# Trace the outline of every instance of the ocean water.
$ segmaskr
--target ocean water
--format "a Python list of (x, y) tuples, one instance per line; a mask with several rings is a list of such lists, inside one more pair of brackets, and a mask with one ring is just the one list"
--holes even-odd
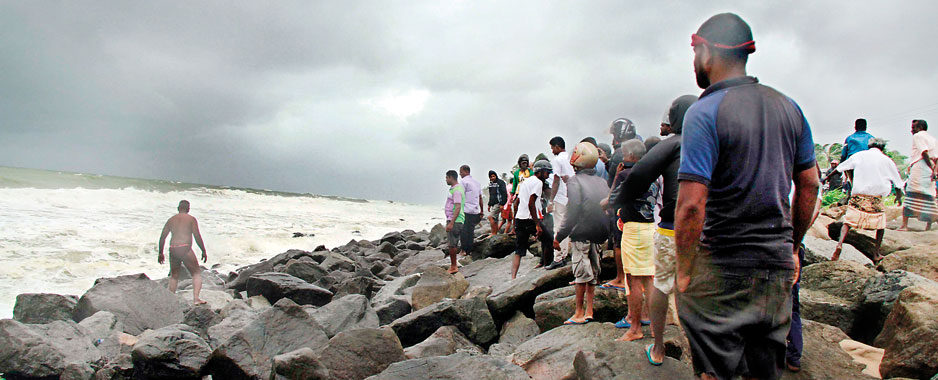
[[(16, 294), (28, 292), (46, 292), (81, 295), (97, 278), (144, 272), (154, 280), (167, 275), (169, 266), (157, 264), (157, 242), (163, 225), (175, 212), (179, 200), (186, 199), (192, 203), (190, 214), (197, 218), (209, 257), (206, 267), (217, 266), (221, 273), (268, 258), (289, 249), (311, 250), (320, 244), (330, 248), (347, 243), (350, 239), (376, 239), (388, 232), (406, 229), (427, 230), (442, 220), (442, 212), (436, 207), (381, 201), (369, 201), (310, 195), (96, 175), (0, 167), (0, 318), (11, 318)], [(292, 238), (295, 232), (311, 235), (303, 238)]]

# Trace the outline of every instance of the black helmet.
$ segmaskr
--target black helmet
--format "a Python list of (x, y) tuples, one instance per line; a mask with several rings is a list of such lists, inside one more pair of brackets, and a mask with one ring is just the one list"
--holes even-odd
[(529, 159), (527, 154), (522, 154), (518, 159), (517, 163), (519, 164), (522, 162), (529, 162)]
[(637, 134), (635, 126), (633, 122), (626, 118), (618, 118), (611, 123), (610, 132), (613, 136), (614, 142), (620, 142), (629, 140), (635, 138)]

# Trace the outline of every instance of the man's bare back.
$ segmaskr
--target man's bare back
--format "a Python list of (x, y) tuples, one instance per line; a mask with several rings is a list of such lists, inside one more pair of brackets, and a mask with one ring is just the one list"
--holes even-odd
[(192, 247), (192, 238), (194, 237), (196, 242), (202, 251), (202, 258), (203, 262), (207, 261), (207, 255), (196, 219), (188, 214), (189, 208), (189, 202), (181, 201), (178, 208), (179, 213), (170, 218), (165, 224), (160, 237), (158, 263), (163, 264), (165, 260), (163, 253), (164, 245), (167, 235), (171, 234), (169, 250), (170, 258), (170, 275), (169, 290), (175, 293), (181, 263), (185, 265), (193, 280), (193, 296), (195, 304), (204, 303), (198, 296), (201, 289), (201, 269)]

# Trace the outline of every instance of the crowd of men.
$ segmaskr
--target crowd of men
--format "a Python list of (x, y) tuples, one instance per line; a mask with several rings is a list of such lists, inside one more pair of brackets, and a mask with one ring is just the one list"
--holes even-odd
[[(703, 379), (757, 378), (777, 379), (784, 368), (799, 371), (802, 346), (797, 287), (803, 255), (802, 239), (819, 212), (819, 189), (822, 181), (850, 193), (842, 238), (849, 228), (878, 229), (880, 241), (885, 224), (883, 196), (903, 185), (895, 165), (885, 154), (885, 142), (866, 133), (866, 120), (857, 120), (856, 133), (847, 139), (842, 156), (822, 178), (816, 162), (811, 128), (795, 101), (746, 74), (747, 57), (756, 50), (749, 25), (735, 14), (725, 13), (710, 17), (692, 36), (696, 81), (704, 93), (677, 97), (668, 107), (661, 124), (661, 137), (642, 139), (629, 119), (617, 119), (611, 124), (612, 144), (598, 143), (594, 137), (583, 138), (568, 154), (566, 140), (558, 136), (547, 141), (554, 158), (531, 160), (522, 154), (507, 181), (489, 170), (488, 203), (483, 211), (480, 184), (471, 177), (468, 165), (445, 173), (450, 195), (445, 204), (451, 273), (458, 272), (457, 252), (471, 252), (474, 228), (485, 212), (493, 236), (503, 231), (517, 236), (517, 245), (510, 276), (514, 279), (534, 237), (540, 245), (540, 261), (535, 268), (550, 270), (571, 263), (574, 280), (576, 309), (565, 325), (577, 325), (592, 322), (595, 286), (628, 293), (628, 313), (615, 325), (626, 330), (620, 340), (642, 340), (642, 325), (651, 325), (654, 341), (644, 351), (651, 366), (664, 362), (664, 330), (670, 297), (675, 296), (679, 320), (690, 343), (695, 373)], [(908, 217), (918, 217), (930, 224), (936, 213), (936, 160), (938, 144), (927, 132), (925, 120), (915, 120), (912, 125), (913, 149), (902, 226), (906, 230)], [(600, 286), (600, 258), (605, 246), (612, 248), (618, 272), (614, 279)]]

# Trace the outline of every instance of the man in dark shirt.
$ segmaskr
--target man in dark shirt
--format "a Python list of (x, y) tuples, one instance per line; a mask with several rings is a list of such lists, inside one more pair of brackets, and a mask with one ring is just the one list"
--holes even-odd
[[(704, 379), (728, 379), (739, 376), (777, 380), (785, 363), (786, 338), (791, 322), (792, 301), (791, 290), (800, 269), (797, 264), (797, 250), (809, 225), (819, 185), (810, 127), (794, 100), (746, 75), (747, 57), (756, 49), (749, 26), (737, 14), (723, 13), (708, 19), (691, 38), (695, 54), (694, 65), (698, 85), (706, 90), (687, 112), (684, 124), (679, 196), (675, 214), (677, 261), (678, 314), (690, 343), (695, 373)], [(793, 202), (788, 202), (793, 180), (794, 186)]]
[(489, 193), (488, 208), (488, 213), (487, 218), (491, 227), (491, 236), (498, 234), (500, 229), (499, 220), (503, 208), (506, 205), (508, 196), (506, 183), (498, 177), (495, 171), (490, 170), (488, 174), (490, 181), (488, 188)]
[(841, 189), (843, 182), (843, 176), (842, 172), (835, 170), (839, 164), (838, 160), (835, 159), (830, 161), (830, 167), (825, 175), (824, 180), (823, 178), (822, 183), (828, 183), (828, 191)]

